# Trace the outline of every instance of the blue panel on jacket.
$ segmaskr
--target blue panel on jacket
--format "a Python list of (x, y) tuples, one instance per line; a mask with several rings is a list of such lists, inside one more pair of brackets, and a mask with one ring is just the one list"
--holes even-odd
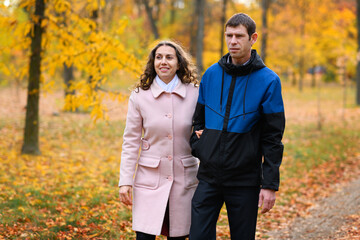
[[(228, 127), (228, 132), (244, 133), (250, 131), (253, 126), (260, 120), (261, 114), (268, 114), (284, 112), (283, 102), (282, 100), (280, 79), (273, 71), (266, 67), (253, 72), (250, 75), (237, 77), (232, 101)], [(233, 77), (224, 72), (224, 81), (221, 102), (222, 69), (217, 62), (209, 68), (205, 73), (200, 84), (200, 93), (198, 102), (205, 105), (205, 122), (208, 129), (222, 130), (226, 109), (227, 100), (232, 78)]]

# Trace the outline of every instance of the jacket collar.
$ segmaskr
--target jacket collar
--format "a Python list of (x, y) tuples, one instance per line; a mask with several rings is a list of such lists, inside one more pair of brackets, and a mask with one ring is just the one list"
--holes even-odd
[(262, 60), (260, 56), (257, 53), (255, 49), (251, 49), (251, 56), (247, 64), (238, 66), (233, 64), (232, 63), (230, 54), (228, 53), (221, 58), (218, 63), (224, 69), (226, 73), (232, 76), (244, 76), (249, 74), (250, 73), (265, 67), (265, 65)]
[[(183, 84), (179, 78), (180, 81), (179, 82), (172, 92), (178, 95), (183, 98), (187, 97), (186, 96), (186, 87), (184, 83)], [(150, 87), (150, 89), (154, 97), (154, 98), (158, 98), (165, 90), (163, 90), (155, 80), (154, 80)]]

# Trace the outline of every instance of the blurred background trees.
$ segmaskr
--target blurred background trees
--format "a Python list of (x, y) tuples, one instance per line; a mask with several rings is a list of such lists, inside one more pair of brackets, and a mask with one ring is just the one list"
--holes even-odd
[[(258, 24), (259, 40), (254, 46), (265, 60), (267, 65), (283, 76), (284, 81), (290, 80), (297, 84), (301, 90), (307, 75), (316, 67), (324, 72), (323, 81), (340, 81), (337, 76), (337, 59), (347, 57), (346, 70), (349, 79), (355, 80), (356, 70), (357, 39), (356, 0), (325, 0), (321, 1), (301, 0), (254, 0), (250, 1), (232, 0), (128, 0), (71, 0), (67, 1), (45, 0), (46, 10), (43, 25), (44, 29), (43, 54), (44, 67), (42, 69), (44, 84), (54, 80), (61, 81), (60, 76), (64, 76), (75, 81), (92, 76), (96, 83), (98, 78), (107, 78), (116, 79), (117, 73), (126, 71), (135, 74), (128, 78), (129, 82), (134, 81), (141, 71), (149, 49), (157, 39), (171, 38), (179, 42), (191, 52), (201, 72), (219, 59), (219, 52), (225, 54), (224, 42), (218, 36), (223, 30), (224, 20), (237, 12), (247, 12)], [(2, 51), (0, 73), (1, 84), (25, 82), (28, 78), (28, 60), (26, 56), (30, 51), (31, 20), (35, 15), (34, 1), (22, 0), (0, 0), (1, 9), (0, 20), (2, 25), (0, 46)], [(100, 66), (107, 61), (111, 62), (104, 67)], [(117, 64), (109, 59), (118, 59)], [(132, 59), (130, 64), (128, 58)]]
[[(63, 88), (65, 100), (64, 110), (90, 111), (94, 119), (106, 118), (106, 107), (102, 103), (105, 97), (121, 98), (136, 81), (144, 68), (149, 49), (160, 39), (173, 39), (182, 44), (192, 55), (201, 75), (205, 69), (219, 60), (219, 55), (227, 53), (225, 44), (219, 36), (224, 30), (224, 21), (237, 12), (246, 12), (257, 22), (258, 41), (254, 46), (266, 61), (266, 65), (275, 70), (280, 76), (283, 82), (295, 85), (301, 92), (306, 87), (315, 87), (324, 81), (344, 84), (348, 80), (348, 87), (356, 87), (356, 76), (359, 76), (358, 38), (357, 12), (357, 1), (353, 0), (247, 0), (104, 0), (44, 0), (44, 14), (39, 14), (37, 4), (42, 1), (24, 0), (0, 0), (0, 7), (0, 86), (12, 85), (21, 88), (28, 87), (27, 115), (36, 117), (27, 121), (32, 131), (38, 127), (36, 104), (38, 93), (56, 88)], [(33, 64), (35, 49), (38, 54), (38, 64)], [(23, 152), (38, 152), (38, 149), (27, 151), (26, 142), (23, 148)], [(360, 105), (360, 93), (357, 94), (357, 104)], [(35, 42), (40, 43), (41, 48), (34, 46)], [(38, 85), (32, 86), (33, 81), (39, 81)], [(358, 80), (357, 88), (360, 89)]]

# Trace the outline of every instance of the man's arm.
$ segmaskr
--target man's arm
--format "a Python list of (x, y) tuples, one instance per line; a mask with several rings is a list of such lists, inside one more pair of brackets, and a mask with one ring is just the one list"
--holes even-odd
[(283, 153), (284, 148), (282, 143), (282, 139), (285, 127), (285, 119), (283, 102), (281, 94), (281, 88), (280, 79), (276, 78), (273, 82), (267, 91), (264, 100), (262, 104), (263, 109), (262, 124), (261, 147), (263, 156), (263, 163), (262, 167), (263, 171), (262, 189), (269, 189), (277, 191), (279, 187), (279, 169), (282, 161)]
[(194, 150), (198, 142), (203, 129), (205, 128), (205, 101), (204, 90), (203, 92), (204, 85), (203, 80), (200, 84), (199, 91), (199, 95), (198, 100), (193, 117), (192, 125), (193, 129), (193, 131), (190, 140), (190, 144), (192, 151), (193, 156), (198, 157), (195, 150)]
[(190, 145), (192, 150), (192, 154), (196, 157), (198, 157), (195, 150), (194, 152), (194, 150), (198, 142), (203, 130), (205, 126), (205, 106), (202, 104), (198, 102), (194, 113), (192, 127), (193, 125), (193, 132), (190, 139)]
[(285, 119), (283, 101), (281, 93), (281, 88), (280, 79), (276, 79), (269, 88), (265, 96), (265, 99), (262, 105), (263, 109), (262, 130), (262, 141), (261, 139), (262, 153), (264, 157), (262, 168), (263, 170), (262, 188), (259, 195), (259, 207), (263, 207), (261, 213), (266, 213), (274, 206), (276, 198), (276, 191), (278, 190), (280, 178), (279, 170), (282, 160), (284, 146), (283, 148), (282, 139), (285, 127)]

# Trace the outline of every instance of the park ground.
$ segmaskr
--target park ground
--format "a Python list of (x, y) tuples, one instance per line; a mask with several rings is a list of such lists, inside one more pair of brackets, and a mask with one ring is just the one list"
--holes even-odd
[[(0, 239), (133, 239), (134, 235), (131, 229), (131, 209), (120, 204), (118, 200), (118, 175), (123, 131), (125, 124), (127, 102), (114, 102), (108, 99), (109, 120), (93, 123), (88, 113), (68, 113), (62, 111), (63, 95), (61, 91), (49, 92), (41, 95), (40, 118), (40, 156), (21, 155), (20, 151), (22, 143), (26, 100), (26, 90), (9, 87), (1, 87), (0, 95)], [(275, 208), (268, 214), (259, 215), (256, 239), (302, 239), (294, 236), (309, 236), (303, 239), (357, 239), (360, 234), (359, 187), (360, 165), (360, 108), (353, 105), (355, 92), (352, 88), (346, 89), (346, 99), (342, 87), (336, 84), (324, 84), (319, 88), (306, 88), (301, 92), (285, 83), (283, 90), (287, 123), (283, 141), (285, 146), (284, 158), (281, 168), (281, 184)], [(229, 230), (227, 226), (226, 209), (221, 212), (217, 230), (219, 239), (229, 239)], [(353, 198), (352, 204), (344, 200)], [(318, 224), (319, 228), (313, 228), (314, 224)]]

